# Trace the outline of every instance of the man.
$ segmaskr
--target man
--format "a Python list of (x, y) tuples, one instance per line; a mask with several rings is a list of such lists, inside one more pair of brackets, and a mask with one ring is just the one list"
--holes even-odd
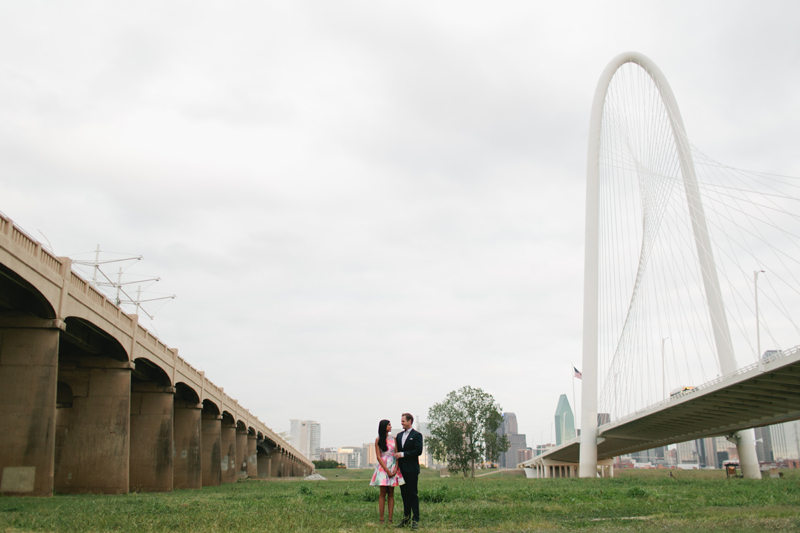
[(408, 413), (403, 413), (401, 417), (401, 424), (404, 431), (398, 434), (396, 438), (398, 452), (394, 454), (398, 461), (398, 465), (406, 484), (400, 486), (403, 503), (403, 510), (404, 516), (397, 528), (409, 526), (413, 529), (419, 529), (419, 500), (417, 491), (418, 479), (420, 471), (419, 460), (423, 447), (423, 439), (422, 434), (412, 428), (414, 417)]

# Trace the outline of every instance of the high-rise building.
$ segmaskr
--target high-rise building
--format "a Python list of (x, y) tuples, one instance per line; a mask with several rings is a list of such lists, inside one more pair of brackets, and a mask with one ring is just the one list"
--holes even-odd
[(366, 451), (367, 462), (368, 466), (373, 467), (378, 464), (377, 457), (377, 453), (375, 449), (375, 443), (365, 443), (364, 447)]
[(550, 443), (543, 443), (536, 445), (533, 449), (533, 453), (534, 457), (540, 455), (549, 449), (555, 446), (554, 444)]
[(517, 464), (530, 460), (533, 456), (532, 449), (527, 447), (523, 449), (517, 450)]
[(648, 463), (654, 466), (661, 464), (665, 464), (665, 447), (658, 447), (642, 451), (630, 453), (630, 458), (637, 463), (640, 464)]
[(772, 437), (770, 427), (760, 427), (755, 428), (756, 450), (759, 463), (760, 462), (773, 462), (774, 458), (772, 442)]
[(701, 468), (721, 468), (721, 464), (718, 455), (718, 447), (716, 439), (711, 437), (698, 439), (695, 442), (695, 448), (697, 452), (698, 459), (698, 463)]
[(800, 421), (793, 421), (770, 426), (774, 460), (779, 461), (789, 459), (800, 459)]
[(517, 419), (515, 413), (508, 412), (504, 412), (502, 415), (503, 420), (501, 424), (501, 428), (503, 429), (503, 434), (518, 434), (518, 428)]
[(555, 429), (556, 445), (560, 445), (576, 437), (574, 418), (573, 413), (566, 394), (562, 394), (559, 399), (555, 415)]
[(311, 420), (290, 419), (290, 434), (289, 441), (291, 445), (307, 458), (314, 460), (320, 458), (320, 449), (321, 427), (318, 422)]
[(685, 442), (677, 443), (677, 460), (678, 464), (696, 463), (698, 462), (697, 455), (695, 448), (695, 441), (687, 441)]
[(507, 451), (501, 452), (498, 461), (499, 468), (515, 468), (518, 463), (523, 461), (518, 461), (519, 451), (527, 449), (526, 434), (518, 434), (518, 425), (515, 413), (503, 413), (503, 420), (497, 431), (497, 435), (506, 435), (510, 445)]
[(340, 447), (337, 451), (337, 461), (344, 465), (349, 469), (355, 469), (366, 468), (367, 466), (368, 457), (364, 456), (364, 447)]
[[(428, 468), (435, 469), (440, 469), (445, 467), (446, 465), (434, 459), (429, 447), (424, 444), (423, 449), (423, 453), (419, 460), (421, 465), (423, 465)], [(431, 435), (428, 428), (428, 424), (420, 419), (417, 419), (417, 429), (423, 436), (424, 443)]]

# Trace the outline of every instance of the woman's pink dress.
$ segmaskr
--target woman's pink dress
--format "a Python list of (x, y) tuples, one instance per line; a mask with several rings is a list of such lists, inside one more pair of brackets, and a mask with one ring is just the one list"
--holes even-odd
[[(370, 485), (375, 486), (386, 486), (393, 487), (405, 484), (405, 482), (399, 469), (394, 477), (389, 477), (388, 473), (377, 463), (375, 470), (371, 480)], [(381, 452), (381, 457), (389, 470), (395, 469), (396, 461), (393, 455), (396, 449), (396, 442), (393, 436), (387, 436), (386, 442), (387, 450)]]

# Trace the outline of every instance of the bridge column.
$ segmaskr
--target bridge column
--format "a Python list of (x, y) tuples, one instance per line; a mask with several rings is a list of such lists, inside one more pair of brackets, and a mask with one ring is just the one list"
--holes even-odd
[(254, 479), (259, 477), (258, 455), (257, 448), (257, 436), (248, 434), (247, 439), (247, 466), (246, 473), (247, 477)]
[(221, 462), (221, 482), (224, 484), (237, 482), (236, 472), (237, 470), (236, 451), (236, 424), (233, 422), (229, 422), (223, 419), (221, 430), (221, 449), (222, 453)]
[(275, 453), (274, 449), (269, 452), (266, 452), (266, 447), (258, 447), (258, 456), (257, 465), (259, 478), (266, 478), (273, 477), (275, 470), (274, 461)]
[(138, 492), (171, 492), (173, 487), (173, 401), (175, 389), (170, 386), (165, 387), (149, 382), (136, 382), (131, 385), (130, 431), (130, 490)]
[(0, 422), (3, 434), (3, 443), (0, 447), (0, 494), (18, 494), (42, 496), (53, 495), (55, 444), (57, 375), (60, 321), (23, 317), (18, 318), (4, 317), (0, 319)]
[(58, 460), (55, 466), (55, 491), (66, 493), (89, 493), (122, 494), (129, 492), (130, 437), (131, 363), (99, 357), (82, 356), (74, 358), (62, 358), (58, 373), (59, 379), (72, 393), (72, 405), (58, 410)]
[(280, 449), (276, 449), (272, 454), (272, 476), (277, 477), (285, 477), (285, 468), (284, 461), (285, 457), (284, 452)]
[(221, 483), (221, 426), (222, 416), (204, 411), (202, 413), (202, 438), (201, 442), (202, 460), (202, 486), (219, 486)]
[(202, 431), (202, 404), (193, 404), (176, 398), (174, 402), (173, 427), (174, 450), (173, 465), (173, 487), (179, 489), (202, 489), (202, 464), (201, 453)]
[(743, 477), (750, 479), (761, 479), (761, 472), (756, 450), (755, 437), (755, 432), (753, 428), (742, 430), (736, 433), (729, 439), (736, 444)]
[(236, 436), (236, 478), (247, 478), (248, 444), (248, 437), (247, 430), (237, 427)]

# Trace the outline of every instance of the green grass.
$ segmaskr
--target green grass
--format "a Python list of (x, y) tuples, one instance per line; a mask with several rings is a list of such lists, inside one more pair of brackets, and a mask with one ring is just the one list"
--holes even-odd
[[(800, 471), (786, 471), (784, 479), (726, 480), (723, 471), (679, 471), (670, 479), (665, 471), (623, 471), (614, 479), (569, 479), (529, 480), (522, 477), (438, 478), (435, 472), (423, 472), (420, 481), (422, 524), (424, 531), (441, 532), (472, 531), (696, 531), (800, 531)], [(116, 496), (57, 496), (50, 498), (0, 497), (0, 531), (94, 532), (107, 531), (133, 532), (366, 531), (389, 531), (377, 525), (377, 489), (367, 486), (371, 470), (326, 470), (319, 472), (330, 481), (276, 480), (249, 480), (220, 487), (160, 494), (145, 493)], [(396, 517), (401, 514), (399, 492)]]

